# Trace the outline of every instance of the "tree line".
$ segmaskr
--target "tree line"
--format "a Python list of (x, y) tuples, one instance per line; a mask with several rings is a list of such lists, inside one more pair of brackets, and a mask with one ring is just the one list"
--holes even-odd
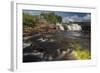
[(42, 13), (39, 15), (31, 15), (27, 13), (23, 13), (23, 25), (31, 27), (34, 27), (38, 21), (40, 16), (46, 20), (49, 24), (54, 24), (63, 22), (62, 21), (62, 17), (57, 15), (53, 12), (48, 12), (50, 13)]

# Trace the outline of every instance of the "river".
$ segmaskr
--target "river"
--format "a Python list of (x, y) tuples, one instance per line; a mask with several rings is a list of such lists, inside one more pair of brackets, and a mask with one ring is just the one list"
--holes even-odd
[[(42, 54), (42, 55), (44, 54), (40, 52), (40, 48), (41, 48), (46, 51), (49, 55), (52, 54), (56, 53), (57, 51), (57, 49), (62, 49), (69, 48), (71, 45), (72, 44), (78, 43), (79, 44), (81, 48), (86, 49), (90, 51), (91, 51), (90, 44), (91, 46), (90, 40), (91, 42), (90, 38), (91, 40), (91, 36), (90, 32), (83, 31), (85, 32), (77, 31), (59, 31), (61, 32), (51, 33), (44, 33), (40, 34), (39, 32), (39, 34), (37, 33), (33, 34), (31, 38), (25, 40), (25, 38), (23, 43), (28, 43), (26, 44), (30, 43), (30, 45), (32, 44), (37, 47), (34, 47), (29, 46), (29, 44), (26, 48), (22, 48), (25, 50), (23, 50), (23, 54), (24, 58), (23, 57), (24, 62), (38, 61), (45, 60), (43, 56), (41, 58), (41, 54)], [(36, 51), (35, 53), (33, 53), (34, 49), (36, 50), (36, 48), (38, 48), (39, 52), (37, 53), (40, 53), (40, 54), (37, 55), (39, 56), (34, 56), (36, 55)], [(29, 56), (26, 57), (26, 54), (27, 56), (29, 52)], [(36, 45), (34, 45), (35, 42)], [(37, 35), (39, 36), (36, 36)]]

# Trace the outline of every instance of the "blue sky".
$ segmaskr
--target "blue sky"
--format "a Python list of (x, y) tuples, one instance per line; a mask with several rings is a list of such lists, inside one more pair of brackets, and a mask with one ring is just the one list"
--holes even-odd
[[(82, 13), (76, 12), (55, 12), (55, 14), (62, 17), (62, 21), (65, 22), (70, 22), (68, 21), (77, 22), (90, 22), (91, 20), (91, 14), (89, 13), (84, 13), (80, 12)], [(23, 10), (24, 13), (27, 13), (31, 15), (39, 15), (43, 12), (51, 12), (49, 11), (44, 11), (30, 10)]]

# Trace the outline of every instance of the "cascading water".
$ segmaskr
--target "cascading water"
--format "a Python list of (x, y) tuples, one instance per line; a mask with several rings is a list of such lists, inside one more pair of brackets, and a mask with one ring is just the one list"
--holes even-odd
[(62, 24), (58, 23), (55, 25), (58, 26), (60, 30), (64, 30), (64, 26), (63, 28)]
[(69, 24), (71, 25), (67, 25), (68, 31), (81, 31), (82, 29), (81, 25), (75, 24)]
[[(82, 29), (81, 25), (77, 24), (69, 24), (71, 25), (66, 24), (67, 30), (70, 31), (81, 31)], [(63, 25), (59, 23), (57, 23), (56, 26), (58, 26), (60, 30), (65, 30)]]

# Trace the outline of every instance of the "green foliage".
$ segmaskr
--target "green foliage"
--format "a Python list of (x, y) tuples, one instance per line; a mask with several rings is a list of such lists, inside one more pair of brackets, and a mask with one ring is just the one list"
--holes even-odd
[(26, 26), (34, 27), (36, 24), (40, 16), (47, 20), (49, 22), (47, 23), (53, 24), (51, 23), (55, 24), (59, 22), (60, 24), (62, 21), (62, 20), (61, 16), (55, 15), (55, 13), (54, 12), (50, 12), (48, 13), (41, 13), (39, 17), (39, 15), (37, 16), (33, 16), (27, 13), (23, 13), (23, 24)]
[(57, 22), (61, 23), (62, 21), (62, 20), (61, 16), (55, 15), (55, 13), (53, 12), (49, 12), (51, 13), (41, 13), (41, 17), (42, 16), (50, 23), (56, 24)]
[(90, 51), (82, 47), (81, 46), (78, 42), (74, 42), (74, 43), (70, 45), (70, 46), (74, 48), (75, 53), (77, 54), (76, 58), (78, 58), (80, 60), (86, 60), (91, 58), (91, 54)]
[(74, 49), (77, 54), (77, 56), (80, 60), (84, 60), (89, 59), (91, 58), (91, 54), (90, 54), (89, 50), (85, 49), (80, 46), (81, 45), (77, 43), (73, 45)]
[(34, 27), (36, 23), (36, 16), (28, 15), (30, 14), (23, 13), (23, 24), (26, 26)]
[(76, 50), (77, 54), (80, 60), (81, 59), (82, 60), (88, 59), (92, 58), (90, 56), (90, 54), (88, 50)]

